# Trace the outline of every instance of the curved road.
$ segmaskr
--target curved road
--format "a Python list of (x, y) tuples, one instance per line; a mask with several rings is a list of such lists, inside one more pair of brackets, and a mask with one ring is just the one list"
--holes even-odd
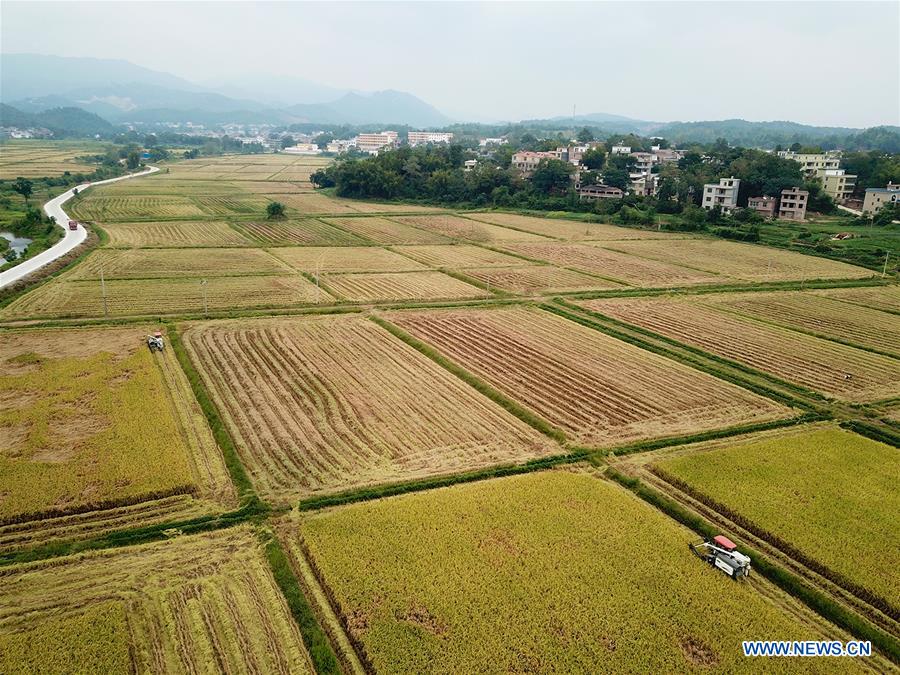
[(23, 278), (44, 266), (68, 253), (84, 241), (87, 237), (87, 233), (83, 225), (79, 224), (76, 230), (68, 230), (68, 224), (69, 216), (62, 210), (62, 205), (74, 196), (76, 187), (79, 192), (92, 186), (114, 182), (147, 175), (159, 171), (159, 167), (149, 166), (145, 170), (135, 173), (110, 179), (87, 183), (77, 186), (46, 202), (44, 206), (44, 211), (48, 217), (54, 217), (57, 224), (63, 228), (65, 233), (63, 239), (50, 248), (27, 260), (7, 270), (0, 273), (0, 289)]

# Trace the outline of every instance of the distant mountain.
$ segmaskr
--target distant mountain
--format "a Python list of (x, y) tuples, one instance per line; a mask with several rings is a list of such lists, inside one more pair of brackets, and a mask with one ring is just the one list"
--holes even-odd
[(273, 76), (262, 74), (255, 74), (231, 78), (226, 81), (208, 85), (209, 89), (233, 98), (244, 99), (253, 99), (273, 108), (282, 108), (301, 103), (314, 104), (331, 102), (349, 92), (345, 89), (340, 89), (310, 81), (299, 77)]
[(288, 107), (286, 111), (303, 118), (301, 121), (336, 124), (368, 124), (372, 123), (391, 124), (403, 124), (418, 127), (435, 127), (449, 123), (450, 119), (432, 106), (411, 94), (390, 90), (368, 94), (349, 93), (331, 103), (319, 104), (301, 104)]
[(56, 137), (74, 136), (79, 137), (98, 135), (104, 136), (109, 135), (114, 131), (113, 125), (95, 114), (73, 107), (66, 107), (54, 108), (36, 113), (28, 113), (6, 104), (0, 103), (0, 126), (9, 126), (23, 128), (46, 128), (53, 132)]
[(732, 119), (717, 121), (675, 122), (662, 125), (656, 129), (656, 134), (676, 142), (689, 142), (710, 143), (714, 142), (719, 138), (724, 138), (731, 143), (741, 145), (757, 145), (769, 147), (779, 144), (789, 145), (795, 142), (809, 142), (810, 140), (859, 133), (860, 129), (841, 127), (822, 127), (805, 125), (788, 121), (752, 122), (740, 119)]

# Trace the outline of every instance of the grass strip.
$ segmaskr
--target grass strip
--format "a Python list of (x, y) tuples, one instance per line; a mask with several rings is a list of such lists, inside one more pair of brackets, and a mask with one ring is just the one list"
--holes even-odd
[[(751, 559), (752, 567), (784, 591), (795, 597), (814, 611), (859, 639), (869, 641), (894, 663), (900, 664), (900, 641), (879, 629), (839, 604), (795, 575), (789, 572), (766, 557), (754, 551), (743, 550)], [(638, 479), (626, 476), (610, 466), (606, 471), (606, 475), (670, 517), (707, 539), (719, 534), (720, 530), (698, 515), (646, 485)]]
[(900, 449), (900, 435), (892, 429), (885, 426), (878, 426), (859, 420), (848, 420), (840, 423), (841, 428), (847, 429), (861, 435)]
[(462, 380), (518, 418), (539, 432), (562, 444), (566, 443), (566, 436), (564, 432), (514, 401), (479, 378), (447, 358), (432, 347), (414, 337), (397, 326), (378, 316), (371, 316), (370, 319), (399, 339), (415, 349)]
[(314, 611), (303, 592), (292, 569), (289, 561), (276, 537), (269, 531), (260, 534), (265, 550), (266, 557), (274, 577), (300, 630), (303, 641), (310, 655), (317, 674), (338, 674), (342, 672), (333, 648), (320, 624)]

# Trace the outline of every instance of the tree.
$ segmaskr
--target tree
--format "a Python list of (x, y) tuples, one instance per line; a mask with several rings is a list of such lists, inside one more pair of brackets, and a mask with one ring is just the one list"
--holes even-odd
[(543, 159), (538, 165), (531, 178), (535, 190), (544, 194), (562, 193), (569, 187), (570, 181), (570, 176), (574, 167), (569, 163), (554, 159)]
[(185, 151), (182, 156), (186, 159), (194, 159), (198, 157), (200, 153), (198, 149), (196, 148)]
[(627, 170), (615, 168), (611, 168), (603, 171), (603, 182), (607, 185), (614, 187), (617, 187), (623, 190), (627, 190), (630, 184), (630, 178)]
[(29, 197), (33, 194), (33, 183), (29, 180), (19, 176), (13, 184), (13, 190), (22, 195), (27, 205)]
[(282, 149), (294, 146), (296, 143), (294, 138), (290, 136), (284, 136), (281, 140), (280, 146)]
[(593, 148), (583, 153), (581, 160), (581, 164), (588, 169), (593, 171), (602, 170), (606, 156), (604, 151), (596, 148)]
[(127, 154), (126, 161), (126, 165), (129, 170), (137, 169), (140, 165), (141, 159), (141, 153), (137, 150), (132, 150)]
[(272, 219), (280, 219), (285, 217), (285, 208), (284, 204), (277, 202), (272, 202), (267, 205), (267, 218), (271, 220)]
[(579, 143), (588, 143), (594, 141), (595, 139), (593, 132), (587, 127), (583, 127), (578, 133), (576, 137)]

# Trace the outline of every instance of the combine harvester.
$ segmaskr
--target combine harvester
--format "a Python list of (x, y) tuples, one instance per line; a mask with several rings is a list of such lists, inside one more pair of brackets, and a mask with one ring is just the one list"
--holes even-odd
[(157, 331), (152, 335), (147, 336), (147, 346), (151, 352), (157, 351), (162, 352), (165, 347), (162, 331)]
[(691, 551), (700, 558), (729, 575), (734, 580), (749, 576), (751, 569), (751, 561), (749, 557), (737, 551), (736, 544), (723, 535), (717, 535), (711, 540), (706, 539), (696, 544), (688, 544)]

